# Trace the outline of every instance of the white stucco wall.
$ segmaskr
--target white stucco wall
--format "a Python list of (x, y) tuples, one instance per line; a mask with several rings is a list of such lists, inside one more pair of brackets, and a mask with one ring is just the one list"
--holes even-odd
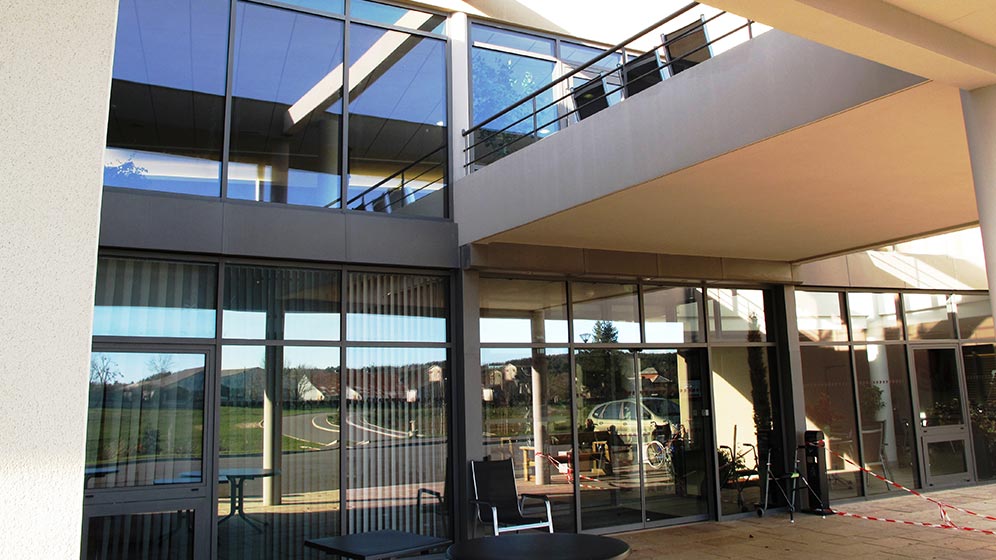
[(117, 1), (67, 2), (39, 2), (35, 0), (0, 0), (0, 131), (0, 193), (0, 285), (4, 291), (0, 301), (0, 377), (3, 399), (0, 411), (0, 481), (3, 485), (0, 513), (4, 528), (3, 558), (74, 558), (79, 557), (89, 354), (100, 200), (102, 149), (105, 135)]

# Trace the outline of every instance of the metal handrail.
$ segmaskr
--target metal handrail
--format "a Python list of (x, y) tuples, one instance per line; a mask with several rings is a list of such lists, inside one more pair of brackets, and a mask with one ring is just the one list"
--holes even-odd
[[(378, 182), (345, 202), (346, 209), (352, 203), (373, 191), (378, 189), (390, 181), (404, 174), (407, 171), (421, 164), (432, 155), (447, 148), (446, 143), (428, 153)], [(343, 198), (341, 196), (324, 206), (327, 208), (331, 208)], [(440, 161), (429, 168), (430, 169), (443, 165)], [(428, 169), (417, 176), (411, 180), (417, 179), (426, 173)], [(404, 181), (402, 178), (402, 185), (390, 190), (392, 191), (404, 186)]]
[[(570, 88), (544, 105), (537, 107), (536, 100), (540, 95), (556, 92), (556, 86), (587, 70), (602, 60), (623, 50), (627, 45), (657, 29), (697, 6), (700, 2), (692, 2), (620, 43), (609, 48), (598, 55), (467, 130), (461, 131), (465, 139), (464, 156), (464, 167), (469, 167), (513, 146), (526, 138), (537, 139), (537, 132), (563, 120), (570, 124), (569, 118), (591, 103), (604, 99), (626, 88), (628, 82), (636, 81), (686, 60), (692, 55), (746, 28), (748, 32), (748, 39), (753, 38), (752, 20), (746, 19), (745, 23), (717, 37), (709, 39), (699, 46), (677, 57), (657, 62), (653, 68), (635, 77), (621, 74), (621, 83), (592, 99), (565, 112), (559, 111), (555, 118), (540, 123), (536, 117), (542, 112), (558, 106), (573, 95), (574, 88)], [(504, 134), (508, 134), (512, 128), (528, 120), (532, 120), (532, 129), (527, 132), (514, 133), (517, 137), (510, 139), (499, 139), (500, 145), (481, 155), (471, 155), (472, 150)], [(653, 52), (671, 45), (704, 28), (710, 22), (729, 12), (720, 11), (674, 37), (667, 39), (647, 52)], [(486, 129), (486, 125), (523, 107), (532, 104), (532, 111), (498, 130)], [(627, 66), (625, 62), (611, 69), (599, 71), (587, 81), (603, 80), (609, 76), (619, 73)], [(480, 130), (486, 130), (489, 134), (476, 138), (470, 136)]]

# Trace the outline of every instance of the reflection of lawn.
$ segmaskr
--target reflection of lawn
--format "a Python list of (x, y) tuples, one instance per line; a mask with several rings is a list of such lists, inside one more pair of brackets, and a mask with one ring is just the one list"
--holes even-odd
[(203, 430), (203, 419), (201, 410), (144, 407), (109, 408), (91, 408), (88, 413), (87, 434), (87, 465), (128, 462), (146, 459), (197, 458), (201, 456), (200, 444)]
[[(512, 437), (533, 434), (532, 407), (519, 405), (515, 406), (507, 406), (486, 404), (484, 408), (484, 432), (489, 434)], [(543, 420), (548, 430), (555, 432), (570, 431), (570, 407), (566, 405), (552, 405), (545, 407), (546, 416)]]
[[(248, 407), (222, 406), (220, 410), (220, 451), (223, 456), (231, 455), (260, 454), (263, 449), (263, 407)], [(338, 411), (328, 407), (295, 407), (282, 410), (283, 418), (309, 414), (319, 415), (326, 414), (331, 422), (338, 419)], [(290, 451), (317, 448), (321, 448), (322, 444), (289, 437), (285, 435), (282, 438), (283, 451)]]

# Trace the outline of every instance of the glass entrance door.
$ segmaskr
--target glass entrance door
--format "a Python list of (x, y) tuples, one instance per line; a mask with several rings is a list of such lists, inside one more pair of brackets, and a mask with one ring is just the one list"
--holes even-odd
[(206, 416), (205, 403), (210, 402), (208, 386), (211, 351), (144, 348), (95, 350), (91, 356), (85, 472), (84, 480), (83, 558), (130, 557), (184, 558), (207, 558), (210, 553), (210, 525), (213, 519), (210, 503), (211, 463), (205, 450)]
[(679, 518), (683, 523), (707, 516), (709, 482), (706, 472), (707, 427), (702, 413), (705, 391), (703, 383), (704, 350), (654, 350), (635, 353), (621, 350), (588, 349), (579, 351), (576, 357), (578, 435), (574, 451), (577, 481), (580, 488), (581, 531), (596, 531), (608, 528), (638, 528), (667, 524)]
[(975, 477), (968, 428), (963, 376), (956, 346), (937, 347), (915, 347), (910, 351), (916, 387), (916, 403), (918, 414), (918, 428), (921, 444), (921, 467), (924, 474), (925, 487), (973, 481)]

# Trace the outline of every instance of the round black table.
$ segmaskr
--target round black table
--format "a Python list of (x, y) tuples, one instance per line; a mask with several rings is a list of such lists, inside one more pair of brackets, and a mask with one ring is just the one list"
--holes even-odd
[(521, 559), (554, 560), (622, 560), (630, 554), (630, 548), (628, 544), (618, 539), (597, 535), (566, 533), (530, 533), (526, 534), (512, 534), (468, 540), (449, 546), (445, 556), (451, 560), (498, 560)]

